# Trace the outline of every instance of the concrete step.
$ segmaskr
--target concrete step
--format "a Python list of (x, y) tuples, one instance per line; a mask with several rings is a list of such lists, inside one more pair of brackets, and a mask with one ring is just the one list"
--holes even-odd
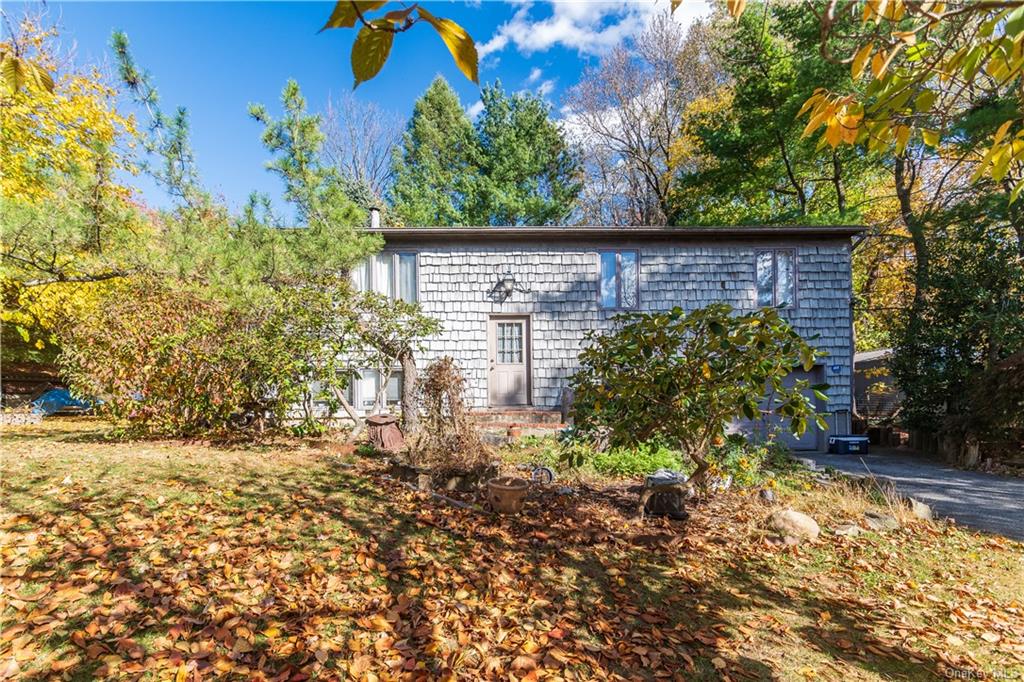
[(506, 425), (515, 424), (548, 425), (559, 428), (563, 426), (561, 411), (555, 410), (546, 410), (531, 408), (497, 408), (493, 409), (475, 410), (471, 412), (471, 416), (478, 425), (485, 426), (492, 424), (501, 424)]

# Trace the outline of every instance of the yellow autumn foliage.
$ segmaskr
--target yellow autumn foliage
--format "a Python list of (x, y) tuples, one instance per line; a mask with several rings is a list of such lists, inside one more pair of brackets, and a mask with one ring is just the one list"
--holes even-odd
[[(58, 64), (64, 65), (68, 60), (57, 50), (58, 29), (45, 27), (30, 16), (20, 22), (18, 31), (0, 44), (2, 51), (20, 55), (54, 77), (55, 90), (23, 87), (13, 92), (0, 92), (0, 192), (6, 198), (37, 202), (49, 195), (47, 178), (91, 171), (100, 163), (110, 161), (119, 169), (134, 171), (127, 153), (133, 145), (136, 131), (133, 117), (121, 115), (116, 109), (116, 94), (97, 67), (71, 68), (63, 73), (58, 73)], [(127, 197), (129, 189), (118, 186), (111, 188)]]

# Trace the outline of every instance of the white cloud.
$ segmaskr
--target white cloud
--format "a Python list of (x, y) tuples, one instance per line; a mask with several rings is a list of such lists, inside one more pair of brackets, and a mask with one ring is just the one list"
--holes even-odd
[(543, 74), (542, 70), (538, 67), (534, 67), (530, 72), (526, 80), (526, 84), (531, 84), (539, 80)]
[(470, 105), (466, 108), (466, 112), (468, 116), (471, 120), (475, 120), (479, 115), (483, 111), (484, 107), (482, 100), (477, 100), (476, 102)]
[(542, 98), (547, 98), (555, 88), (555, 80), (544, 80), (536, 89), (538, 95)]
[[(563, 0), (550, 2), (551, 15), (538, 19), (534, 17), (534, 3), (522, 2), (512, 18), (500, 26), (491, 38), (477, 47), (480, 59), (513, 45), (520, 53), (526, 55), (547, 50), (557, 45), (576, 50), (579, 54), (601, 55), (645, 28), (653, 14), (667, 10), (669, 0), (630, 0), (623, 2)], [(685, 0), (674, 14), (675, 20), (685, 26), (711, 11), (707, 0)]]

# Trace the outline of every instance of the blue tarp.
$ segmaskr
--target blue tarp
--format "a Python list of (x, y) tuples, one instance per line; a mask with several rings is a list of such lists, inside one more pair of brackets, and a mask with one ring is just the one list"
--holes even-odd
[(63, 410), (74, 411), (86, 410), (92, 407), (91, 403), (74, 398), (66, 388), (51, 388), (31, 402), (33, 412), (48, 415), (54, 414)]

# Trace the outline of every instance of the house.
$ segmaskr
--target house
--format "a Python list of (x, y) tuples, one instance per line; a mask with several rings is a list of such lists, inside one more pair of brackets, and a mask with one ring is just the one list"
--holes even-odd
[[(613, 329), (613, 316), (626, 311), (657, 311), (679, 306), (691, 310), (721, 300), (741, 310), (785, 304), (784, 313), (799, 333), (829, 355), (808, 373), (796, 368), (791, 376), (829, 384), (829, 401), (818, 408), (828, 412), (829, 432), (849, 433), (852, 399), (851, 239), (858, 227), (827, 227), (687, 228), (540, 227), (380, 228), (385, 248), (353, 273), (359, 286), (420, 303), (425, 313), (440, 319), (444, 332), (428, 340), (419, 365), (446, 354), (453, 357), (465, 375), (471, 404), (476, 410), (558, 412), (564, 405), (586, 331)], [(387, 407), (374, 404), (379, 379), (366, 372), (353, 388), (354, 405), (368, 412)], [(819, 450), (825, 448), (825, 433), (813, 429), (801, 437), (784, 435), (794, 449)], [(398, 402), (401, 376), (393, 376), (385, 396), (388, 403)]]

